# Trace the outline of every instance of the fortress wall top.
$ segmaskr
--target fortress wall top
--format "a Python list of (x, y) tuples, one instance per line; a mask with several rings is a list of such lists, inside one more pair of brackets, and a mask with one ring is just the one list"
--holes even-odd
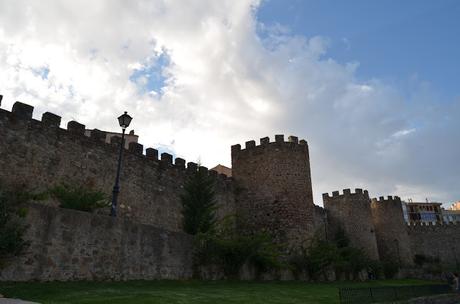
[[(7, 119), (9, 117), (15, 121), (22, 120), (26, 123), (32, 123), (34, 127), (41, 128), (56, 127), (60, 127), (61, 117), (58, 115), (48, 112), (42, 113), (42, 120), (36, 120), (32, 118), (34, 107), (17, 101), (13, 106), (12, 111), (10, 112), (0, 108), (0, 114), (2, 118)], [(105, 132), (97, 129), (92, 130), (91, 135), (87, 136), (84, 132), (86, 128), (85, 125), (75, 121), (69, 121), (65, 129), (60, 129), (60, 135), (71, 135), (69, 136), (81, 135), (81, 139), (85, 140), (90, 139), (104, 147), (113, 150), (110, 146), (119, 146), (121, 139), (120, 137), (111, 137), (111, 142), (109, 144), (105, 142)], [(185, 169), (185, 160), (181, 158), (175, 158), (173, 163), (173, 155), (165, 152), (161, 154), (161, 157), (158, 156), (158, 150), (151, 148), (146, 148), (145, 152), (142, 144), (133, 142), (130, 142), (129, 148), (125, 149), (124, 153), (130, 153), (141, 156), (154, 161), (158, 164), (162, 162), (180, 168)], [(198, 170), (199, 168), (192, 161), (187, 164), (194, 170)], [(207, 168), (203, 167), (199, 169), (208, 172)], [(226, 174), (221, 174), (221, 178), (223, 178)], [(65, 134), (66, 129), (69, 133), (70, 134)], [(232, 179), (228, 177), (229, 181)]]
[[(0, 108), (0, 126), (2, 130), (0, 141), (1, 166), (0, 181), (7, 186), (25, 185), (32, 190), (44, 190), (58, 183), (68, 183), (78, 185), (85, 184), (110, 194), (114, 183), (120, 138), (112, 137), (111, 143), (105, 143), (102, 137), (103, 132), (98, 130), (91, 132), (91, 137), (85, 136), (85, 125), (71, 120), (64, 129), (60, 128), (61, 116), (47, 112), (43, 114), (41, 121), (32, 118), (34, 107), (16, 101), (11, 112)], [(181, 205), (179, 195), (188, 176), (198, 170), (198, 166), (190, 161), (186, 167), (186, 161), (180, 158), (173, 159), (171, 154), (163, 153), (159, 159), (157, 150), (153, 148), (144, 149), (143, 144), (131, 143), (128, 149), (124, 149), (124, 158), (121, 176), (121, 190), (119, 198), (119, 216), (126, 216), (141, 223), (152, 224), (175, 231), (181, 231)], [(205, 167), (199, 168), (216, 179), (218, 204), (222, 206), (218, 212), (219, 217), (228, 213), (234, 213), (233, 180), (223, 175), (217, 175), (209, 172)]]
[(298, 140), (298, 137), (294, 136), (289, 136), (287, 141), (284, 140), (284, 135), (275, 135), (275, 141), (271, 142), (269, 137), (264, 137), (259, 139), (259, 145), (257, 145), (255, 140), (246, 141), (244, 149), (240, 144), (233, 145), (231, 148), (232, 156), (241, 153), (245, 153), (255, 151), (259, 151), (268, 145), (274, 145), (272, 144), (281, 145), (285, 145), (292, 148), (297, 145), (303, 147), (307, 147), (308, 150), (308, 143), (304, 140)]
[(323, 203), (328, 215), (328, 220), (330, 224), (331, 235), (335, 234), (338, 229), (342, 228), (349, 238), (352, 245), (357, 248), (362, 248), (370, 258), (375, 259), (379, 258), (374, 225), (372, 221), (369, 195), (367, 190), (356, 188), (353, 194), (350, 189), (344, 189), (341, 195), (339, 191), (334, 191), (331, 196), (327, 193), (323, 193)]
[(387, 196), (387, 198), (383, 197), (385, 196), (381, 196), (377, 199), (378, 198), (373, 198), (372, 201), (383, 203), (390, 203), (401, 204), (401, 200), (399, 196)]
[(372, 217), (376, 230), (376, 234), (379, 247), (379, 253), (382, 259), (390, 259), (397, 261), (401, 264), (412, 264), (412, 255), (410, 251), (409, 240), (406, 230), (406, 226), (403, 215), (401, 200), (398, 196), (388, 196), (387, 198), (381, 197), (378, 199), (374, 198), (371, 202)]
[(460, 231), (460, 224), (458, 224), (453, 222), (438, 224), (434, 224), (431, 222), (427, 222), (429, 223), (417, 223), (407, 224), (407, 231), (410, 232), (424, 232), (433, 231), (454, 230), (458, 230), (459, 233)]
[(261, 138), (258, 146), (254, 140), (247, 141), (243, 150), (240, 145), (232, 145), (232, 175), (240, 191), (237, 206), (238, 211), (248, 224), (247, 230), (259, 231), (264, 230), (271, 232), (275, 237), (277, 241), (298, 245), (310, 238), (314, 233), (314, 209), (308, 148), (307, 142), (303, 140), (299, 142), (297, 137), (291, 135), (287, 141), (284, 140), (284, 135), (275, 135), (275, 140), (271, 143), (269, 137)]
[(323, 193), (322, 196), (323, 196), (323, 200), (332, 197), (339, 197), (353, 195), (361, 195), (369, 199), (369, 195), (367, 190), (364, 190), (360, 188), (355, 188), (355, 192), (353, 193), (352, 194), (351, 189), (343, 189), (343, 191), (341, 195), (339, 191), (333, 191), (331, 196), (329, 196), (329, 193)]

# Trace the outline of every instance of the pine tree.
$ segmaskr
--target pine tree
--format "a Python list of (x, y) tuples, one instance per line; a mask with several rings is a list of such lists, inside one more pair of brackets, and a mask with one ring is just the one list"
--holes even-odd
[(206, 172), (198, 171), (192, 175), (185, 185), (184, 192), (181, 196), (182, 205), (183, 223), (184, 231), (193, 235), (207, 232), (213, 228), (216, 222), (215, 215), (216, 208), (215, 191), (214, 189), (215, 185), (213, 180)]

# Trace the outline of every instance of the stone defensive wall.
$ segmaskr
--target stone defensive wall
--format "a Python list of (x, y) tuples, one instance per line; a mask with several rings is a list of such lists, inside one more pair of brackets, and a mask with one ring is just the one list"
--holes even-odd
[(235, 180), (235, 187), (237, 187), (237, 211), (246, 224), (246, 231), (267, 231), (272, 233), (279, 242), (297, 246), (310, 239), (314, 232), (314, 218), (315, 214), (312, 191), (308, 146), (306, 140), (299, 140), (294, 136), (289, 136), (288, 141), (284, 140), (284, 135), (275, 135), (275, 139), (272, 143), (268, 137), (261, 138), (258, 146), (254, 140), (246, 142), (244, 150), (239, 144), (232, 146), (232, 175)]
[[(74, 186), (85, 186), (102, 191), (110, 197), (115, 178), (120, 138), (113, 138), (110, 144), (104, 142), (105, 132), (95, 130), (91, 132), (91, 137), (85, 136), (85, 126), (75, 121), (70, 121), (65, 129), (60, 128), (61, 117), (49, 112), (43, 114), (41, 120), (32, 119), (33, 107), (16, 101), (11, 112), (0, 109), (0, 128), (2, 132), (0, 139), (0, 183), (7, 187), (14, 187), (34, 191), (43, 191), (63, 182)], [(218, 206), (218, 218), (235, 212), (235, 204), (232, 179), (203, 167), (198, 168), (197, 164), (176, 157), (173, 162), (173, 156), (163, 152), (159, 158), (157, 149), (145, 148), (139, 143), (130, 143), (129, 149), (125, 150), (120, 182), (121, 190), (119, 197), (118, 217), (126, 217), (136, 222), (152, 225), (173, 231), (181, 231), (182, 218), (180, 196), (187, 177), (197, 170), (203, 170), (215, 178)]]
[(383, 197), (373, 198), (371, 203), (372, 217), (375, 226), (379, 252), (381, 259), (396, 261), (400, 264), (405, 265), (411, 265), (413, 262), (413, 256), (410, 249), (409, 237), (406, 231), (406, 225), (403, 214), (401, 199), (397, 196), (388, 196), (387, 198)]
[(321, 239), (326, 240), (330, 239), (331, 236), (328, 233), (329, 226), (327, 220), (327, 212), (324, 208), (317, 205), (315, 205), (314, 208), (315, 215), (314, 216), (315, 236)]
[(333, 234), (339, 229), (343, 229), (349, 238), (352, 245), (357, 248), (362, 248), (370, 258), (377, 260), (379, 257), (374, 225), (372, 221), (371, 208), (369, 195), (367, 190), (357, 188), (353, 194), (350, 189), (344, 189), (342, 194), (337, 191), (332, 192), (332, 197), (327, 193), (323, 193), (323, 203), (327, 212), (328, 220), (330, 224), (330, 233)]
[(0, 281), (41, 281), (104, 280), (187, 279), (192, 278), (192, 259), (193, 239), (190, 235), (179, 232), (173, 232), (147, 225), (134, 223), (127, 219), (114, 218), (104, 215), (89, 214), (85, 212), (46, 206), (39, 204), (28, 204), (26, 219), (29, 227), (24, 238), (30, 241), (30, 245), (21, 256), (15, 258), (8, 262), (6, 267), (0, 271)]
[(456, 224), (450, 223), (451, 224), (435, 225), (411, 225), (407, 226), (407, 231), (410, 241), (410, 247), (413, 255), (422, 255), (433, 258), (439, 258), (440, 262), (451, 266), (459, 267), (460, 263), (460, 224)]

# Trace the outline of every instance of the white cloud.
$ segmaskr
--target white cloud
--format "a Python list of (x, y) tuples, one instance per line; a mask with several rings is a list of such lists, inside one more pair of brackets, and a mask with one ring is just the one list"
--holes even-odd
[(405, 136), (410, 134), (416, 131), (415, 127), (410, 129), (406, 129), (400, 130), (396, 132), (393, 134), (392, 135), (392, 136), (397, 138)]
[[(404, 99), (399, 91), (377, 79), (357, 80), (358, 62), (341, 64), (328, 57), (329, 39), (320, 36), (306, 37), (292, 35), (286, 25), (260, 25), (255, 16), (259, 1), (188, 1), (186, 7), (183, 1), (45, 1), (0, 1), (0, 93), (5, 95), (3, 108), (9, 108), (16, 99), (35, 105), (38, 113), (52, 111), (63, 116), (64, 120), (77, 119), (89, 127), (111, 130), (117, 129), (116, 117), (126, 109), (134, 118), (132, 125), (146, 146), (163, 147), (190, 161), (200, 160), (205, 165), (230, 164), (230, 145), (278, 133), (293, 134), (309, 140), (315, 196), (319, 204), (321, 193), (348, 187), (365, 187), (377, 196), (391, 194), (409, 195), (416, 200), (432, 195), (434, 200), (452, 201), (460, 198), (459, 164), (457, 153), (460, 147), (458, 115), (460, 111), (459, 102), (440, 103), (424, 85), (414, 89), (409, 99)], [(148, 82), (147, 76), (130, 81), (133, 72), (158, 61), (161, 54), (168, 54), (169, 64), (161, 73), (167, 79), (161, 92), (143, 92), (139, 88)]]

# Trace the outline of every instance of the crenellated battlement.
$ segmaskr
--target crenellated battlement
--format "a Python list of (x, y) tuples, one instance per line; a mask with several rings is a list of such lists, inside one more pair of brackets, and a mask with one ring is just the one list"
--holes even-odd
[(418, 223), (411, 223), (407, 224), (407, 227), (409, 231), (416, 231), (435, 230), (456, 229), (460, 229), (460, 224), (454, 223), (455, 222), (443, 223), (440, 224), (438, 223), (435, 224), (431, 222), (420, 222)]
[(436, 233), (445, 234), (449, 233), (456, 234), (460, 233), (460, 224), (454, 223), (440, 223), (442, 224), (436, 223), (436, 224), (429, 222), (425, 223), (421, 222), (422, 223), (416, 223), (408, 224), (406, 225), (407, 231), (409, 235), (414, 234), (421, 234), (423, 235), (429, 233)]
[(398, 196), (387, 196), (387, 198), (383, 197), (385, 196), (381, 196), (377, 199), (378, 198), (372, 198), (373, 203), (374, 202), (385, 203), (401, 203), (401, 198)]
[[(90, 135), (85, 134), (86, 126), (76, 121), (69, 121), (65, 129), (61, 128), (61, 116), (50, 112), (46, 112), (42, 114), (41, 120), (33, 119), (34, 107), (30, 105), (20, 102), (15, 102), (12, 108), (11, 112), (0, 108), (0, 120), (8, 120), (13, 124), (27, 124), (29, 128), (42, 128), (54, 130), (58, 130), (60, 136), (71, 136), (74, 140), (79, 139), (85, 142), (92, 142), (106, 149), (112, 150), (116, 153), (121, 142), (121, 137), (111, 137), (110, 143), (105, 142), (106, 132), (96, 129), (92, 130)], [(178, 157), (174, 158), (171, 154), (164, 152), (159, 156), (158, 150), (153, 148), (149, 147), (144, 150), (144, 146), (140, 143), (130, 142), (128, 148), (125, 148), (125, 153), (137, 156), (164, 168), (170, 167), (185, 171), (190, 173), (196, 171), (205, 172), (212, 176), (223, 180), (231, 178), (212, 170), (209, 170), (205, 167), (199, 167), (196, 163), (190, 162)]]
[(355, 188), (355, 192), (353, 192), (352, 194), (351, 189), (343, 189), (342, 195), (339, 191), (333, 191), (331, 196), (330, 197), (329, 193), (324, 193), (322, 194), (323, 200), (326, 199), (341, 198), (349, 196), (362, 196), (365, 198), (369, 199), (369, 195), (367, 190), (364, 190), (360, 188)]
[(269, 137), (264, 137), (259, 139), (259, 145), (257, 145), (255, 140), (246, 141), (244, 148), (239, 144), (234, 145), (231, 147), (232, 155), (243, 151), (256, 150), (262, 149), (270, 145), (275, 145), (277, 146), (284, 145), (288, 147), (298, 146), (307, 147), (308, 149), (308, 143), (304, 140), (300, 140), (295, 136), (289, 136), (286, 142), (283, 135), (275, 135), (275, 140), (271, 142)]

